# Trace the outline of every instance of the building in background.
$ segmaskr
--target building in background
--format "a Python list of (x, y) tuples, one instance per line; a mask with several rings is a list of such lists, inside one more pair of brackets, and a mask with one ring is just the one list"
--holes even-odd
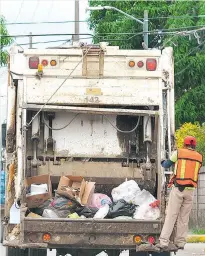
[(4, 159), (5, 150), (6, 144), (5, 146), (6, 127), (7, 107), (7, 78), (8, 74), (7, 72), (7, 68), (1, 68), (0, 71), (0, 204), (1, 206), (4, 205), (5, 197), (5, 157)]

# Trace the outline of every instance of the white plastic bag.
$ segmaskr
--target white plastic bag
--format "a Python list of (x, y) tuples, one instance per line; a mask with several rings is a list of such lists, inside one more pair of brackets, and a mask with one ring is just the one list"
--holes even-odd
[(60, 218), (58, 216), (53, 210), (49, 209), (45, 209), (43, 212), (42, 217), (47, 218)]
[(136, 211), (135, 212), (133, 217), (134, 219), (149, 220), (157, 220), (160, 216), (160, 211), (158, 207), (153, 208), (146, 203), (142, 204), (141, 206), (137, 207)]
[(148, 205), (156, 200), (152, 194), (148, 191), (143, 189), (143, 190), (138, 193), (133, 201), (133, 204), (141, 206), (142, 205), (146, 203)]
[(109, 211), (109, 205), (107, 204), (105, 205), (99, 209), (96, 213), (93, 218), (96, 219), (104, 219), (107, 215)]
[(141, 191), (137, 183), (133, 180), (129, 180), (124, 182), (120, 185), (112, 190), (112, 197), (114, 202), (116, 202), (120, 200), (120, 199), (124, 199), (127, 203), (133, 203), (133, 200), (134, 202), (136, 197)]

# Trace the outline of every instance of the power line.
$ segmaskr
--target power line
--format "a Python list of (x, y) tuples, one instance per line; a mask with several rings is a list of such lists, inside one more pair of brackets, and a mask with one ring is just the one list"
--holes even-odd
[(38, 0), (35, 8), (32, 16), (31, 21), (33, 21), (35, 17), (36, 13), (40, 3), (40, 0)]
[(162, 19), (176, 19), (191, 18), (205, 18), (205, 15), (184, 15), (182, 16), (168, 16), (156, 17), (152, 17), (148, 18), (149, 20)]
[(21, 13), (23, 6), (25, 0), (22, 0), (18, 13), (14, 22), (13, 21), (14, 25), (17, 21)]
[(48, 14), (47, 19), (49, 20), (51, 12), (53, 8), (54, 2), (54, 0), (52, 0), (51, 4), (50, 5), (50, 9), (48, 10)]
[(41, 24), (61, 24), (72, 23), (76, 22), (83, 23), (87, 23), (87, 21), (86, 20), (76, 21), (72, 20), (69, 20), (65, 21), (50, 21), (34, 22), (19, 22), (13, 23), (15, 22), (9, 23), (5, 23), (5, 25), (33, 25), (38, 24), (36, 25)]

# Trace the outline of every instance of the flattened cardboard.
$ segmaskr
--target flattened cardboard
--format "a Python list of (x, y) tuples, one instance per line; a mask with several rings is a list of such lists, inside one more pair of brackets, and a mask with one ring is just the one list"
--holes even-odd
[(62, 176), (59, 183), (58, 187), (57, 192), (59, 195), (67, 197), (74, 200), (75, 196), (74, 197), (71, 191), (64, 191), (61, 186), (65, 186), (70, 187), (74, 189), (80, 190), (79, 193), (80, 194), (76, 193), (77, 197), (79, 197), (81, 205), (87, 205), (88, 203), (88, 201), (90, 201), (95, 189), (95, 183), (93, 182), (86, 182), (83, 177), (79, 176)]
[(39, 206), (49, 199), (53, 198), (52, 197), (52, 186), (51, 182), (50, 175), (41, 175), (39, 176), (35, 176), (26, 178), (25, 181), (25, 186), (26, 188), (30, 187), (31, 184), (47, 184), (48, 186), (48, 192), (44, 193), (45, 194), (31, 195), (32, 196), (27, 195), (25, 199), (27, 204), (28, 208), (35, 208)]
[(91, 202), (92, 195), (94, 194), (95, 188), (95, 182), (86, 182), (83, 196), (82, 195), (81, 203), (84, 205), (89, 205)]

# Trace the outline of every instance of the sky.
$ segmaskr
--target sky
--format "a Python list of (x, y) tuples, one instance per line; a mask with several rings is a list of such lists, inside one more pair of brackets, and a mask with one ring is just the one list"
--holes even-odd
[[(74, 21), (74, 0), (0, 0), (0, 12), (5, 18), (8, 23), (31, 22), (43, 22), (47, 21), (51, 22), (56, 21)], [(74, 33), (74, 22), (62, 24), (41, 24), (31, 25), (27, 24), (19, 25), (7, 25), (7, 28), (10, 35), (17, 35), (28, 34), (31, 32), (34, 34), (67, 33)], [(86, 21), (89, 14), (85, 12), (88, 5), (88, 0), (80, 0), (80, 21)], [(57, 36), (53, 37), (37, 37), (33, 38), (33, 42), (46, 41), (61, 40), (65, 39), (66, 40), (71, 38), (71, 36), (66, 36), (62, 37)], [(80, 33), (87, 34), (91, 33), (88, 28), (87, 22), (80, 22)], [(59, 45), (64, 42), (55, 43), (34, 45), (34, 47), (42, 48), (47, 47)], [(29, 38), (22, 38), (16, 39), (16, 43), (25, 44), (29, 43)], [(89, 35), (81, 37), (85, 38), (90, 36)], [(85, 41), (91, 41), (89, 40), (82, 40)], [(27, 45), (22, 47), (28, 47)]]

